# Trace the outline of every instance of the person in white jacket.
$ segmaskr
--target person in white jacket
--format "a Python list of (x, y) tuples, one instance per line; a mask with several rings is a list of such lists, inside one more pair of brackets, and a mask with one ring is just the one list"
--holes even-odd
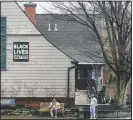
[(94, 94), (91, 94), (90, 107), (90, 119), (96, 119), (96, 110), (95, 109), (97, 105), (97, 100), (94, 96)]

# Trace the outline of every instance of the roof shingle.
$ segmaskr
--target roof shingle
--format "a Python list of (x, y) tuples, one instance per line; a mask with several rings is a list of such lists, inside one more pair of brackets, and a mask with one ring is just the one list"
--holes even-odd
[[(53, 18), (53, 15), (45, 14), (37, 14), (36, 17), (36, 25), (37, 27), (48, 41), (49, 41), (55, 46), (69, 56), (79, 62), (94, 63), (101, 63), (103, 62), (103, 58), (100, 46), (98, 42), (97, 41), (96, 37), (93, 32), (86, 27), (74, 21), (70, 21), (58, 19), (61, 17), (65, 17), (65, 15), (57, 15), (55, 14)], [(48, 27), (49, 23), (51, 27), (51, 31), (48, 31)], [(55, 24), (57, 24), (57, 31), (54, 31)]]

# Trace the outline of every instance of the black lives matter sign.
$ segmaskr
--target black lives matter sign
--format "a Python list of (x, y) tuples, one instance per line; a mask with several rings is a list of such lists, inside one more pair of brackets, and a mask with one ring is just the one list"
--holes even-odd
[(14, 42), (13, 45), (13, 61), (16, 62), (28, 62), (29, 60), (29, 42)]

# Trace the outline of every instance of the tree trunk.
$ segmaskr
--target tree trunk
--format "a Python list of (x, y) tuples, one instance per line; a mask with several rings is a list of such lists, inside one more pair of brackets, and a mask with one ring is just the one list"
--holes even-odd
[(124, 103), (126, 103), (127, 96), (128, 86), (129, 82), (128, 82), (125, 90), (124, 99)]
[(125, 103), (124, 99), (125, 101), (124, 95), (125, 97), (125, 87), (121, 87), (120, 89), (121, 89), (119, 94), (118, 97), (118, 101), (119, 105), (121, 105), (125, 104)]
[(129, 80), (126, 79), (126, 75), (123, 74), (119, 76), (117, 82), (117, 100), (119, 105), (124, 105), (125, 103), (125, 97), (126, 87), (128, 83)]

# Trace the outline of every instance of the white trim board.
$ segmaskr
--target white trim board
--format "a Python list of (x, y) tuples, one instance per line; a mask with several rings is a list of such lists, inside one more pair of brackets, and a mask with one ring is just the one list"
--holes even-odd
[(79, 62), (78, 64), (86, 65), (84, 64), (88, 65), (86, 64), (90, 65), (93, 64), (91, 65), (96, 64), (106, 64), (104, 63), (91, 63)]

